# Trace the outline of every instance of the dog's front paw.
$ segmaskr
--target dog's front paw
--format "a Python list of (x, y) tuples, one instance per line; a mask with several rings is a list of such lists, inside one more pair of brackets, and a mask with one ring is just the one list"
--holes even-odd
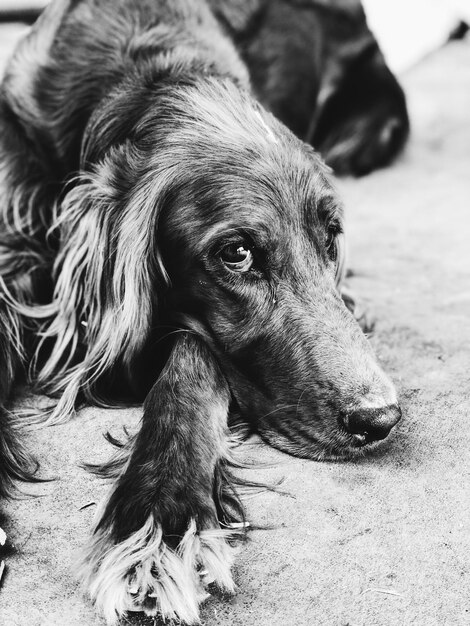
[(174, 537), (166, 537), (161, 526), (152, 514), (139, 530), (119, 543), (113, 542), (109, 529), (98, 528), (93, 536), (87, 549), (81, 574), (90, 596), (109, 624), (115, 623), (129, 611), (142, 611), (149, 615), (160, 615), (164, 618), (177, 619), (190, 625), (199, 621), (199, 603), (209, 595), (205, 587), (213, 582), (223, 591), (233, 592), (235, 588), (231, 573), (235, 549), (229, 542), (234, 532), (214, 526), (200, 529), (194, 519), (190, 520), (186, 531), (176, 546), (172, 548)]

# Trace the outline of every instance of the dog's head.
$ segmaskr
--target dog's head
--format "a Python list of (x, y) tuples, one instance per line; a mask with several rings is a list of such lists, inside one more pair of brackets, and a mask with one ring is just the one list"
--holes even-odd
[(207, 345), (224, 376), (236, 408), (257, 427), (264, 438), (276, 446), (298, 455), (314, 458), (346, 455), (386, 437), (400, 416), (394, 387), (380, 368), (366, 340), (337, 291), (343, 265), (343, 211), (324, 165), (314, 152), (230, 82), (207, 80), (184, 87), (180, 84), (168, 87), (155, 106), (146, 107), (140, 94), (127, 94), (126, 110), (137, 118), (132, 129), (127, 117), (121, 139), (118, 122), (101, 110), (99, 128), (92, 119), (84, 149), (84, 165), (90, 158), (95, 164), (86, 184), (74, 188), (64, 202), (64, 245), (59, 262), (59, 291), (69, 334), (71, 326), (86, 334), (87, 354), (82, 372), (89, 380), (118, 363), (126, 365), (130, 376), (138, 376), (132, 365), (163, 319), (195, 333)]

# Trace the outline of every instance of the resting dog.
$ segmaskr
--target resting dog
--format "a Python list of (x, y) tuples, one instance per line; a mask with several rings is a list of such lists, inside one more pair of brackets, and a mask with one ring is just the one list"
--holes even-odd
[(315, 152), (256, 102), (251, 94), (246, 66), (208, 4), (202, 0), (59, 0), (51, 4), (12, 58), (3, 82), (0, 105), (0, 183), (1, 193), (0, 270), (1, 413), (2, 493), (10, 493), (14, 479), (28, 478), (28, 458), (17, 441), (8, 409), (13, 383), (25, 375), (37, 391), (59, 397), (49, 421), (61, 421), (83, 402), (108, 405), (118, 390), (121, 397), (145, 397), (141, 430), (125, 444), (102, 472), (116, 478), (86, 551), (82, 574), (90, 595), (110, 622), (136, 608), (193, 623), (209, 580), (231, 591), (232, 537), (244, 514), (230, 482), (228, 420), (234, 414), (251, 421), (267, 442), (293, 454), (314, 459), (354, 456), (387, 436), (400, 417), (396, 394), (338, 291), (344, 268), (342, 210), (326, 169)]

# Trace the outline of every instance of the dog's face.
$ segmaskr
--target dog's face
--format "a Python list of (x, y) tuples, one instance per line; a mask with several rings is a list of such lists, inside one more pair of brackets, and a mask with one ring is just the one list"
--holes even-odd
[(194, 110), (209, 111), (210, 127), (203, 136), (195, 136), (194, 125), (189, 136), (171, 139), (180, 146), (185, 144), (184, 159), (191, 163), (190, 176), (180, 185), (170, 207), (162, 216), (159, 233), (163, 258), (172, 282), (167, 299), (184, 320), (184, 325), (199, 333), (211, 347), (228, 382), (234, 401), (244, 417), (253, 421), (263, 437), (276, 446), (298, 455), (314, 458), (348, 455), (384, 438), (400, 417), (394, 388), (379, 367), (364, 336), (338, 294), (336, 281), (343, 261), (342, 234), (342, 209), (323, 164), (313, 151), (267, 114), (240, 104), (230, 114), (234, 119), (215, 119), (217, 111), (211, 101), (197, 93)]

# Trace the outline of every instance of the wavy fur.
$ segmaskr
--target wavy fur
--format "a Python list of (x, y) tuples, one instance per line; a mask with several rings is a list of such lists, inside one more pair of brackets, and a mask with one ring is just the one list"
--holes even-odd
[[(234, 537), (234, 531), (218, 528), (198, 530), (195, 519), (191, 520), (177, 547), (173, 548), (166, 543), (161, 525), (151, 515), (140, 529), (122, 542), (112, 545), (108, 532), (101, 528), (96, 531), (83, 556), (83, 564), (80, 574), (86, 585), (90, 596), (109, 624), (113, 624), (128, 611), (143, 611), (148, 615), (160, 614), (164, 619), (178, 619), (188, 624), (199, 623), (199, 603), (208, 596), (206, 585), (214, 582), (222, 590), (233, 593), (235, 588), (230, 571), (236, 551), (228, 541)], [(99, 560), (95, 559), (97, 555), (105, 555)]]

